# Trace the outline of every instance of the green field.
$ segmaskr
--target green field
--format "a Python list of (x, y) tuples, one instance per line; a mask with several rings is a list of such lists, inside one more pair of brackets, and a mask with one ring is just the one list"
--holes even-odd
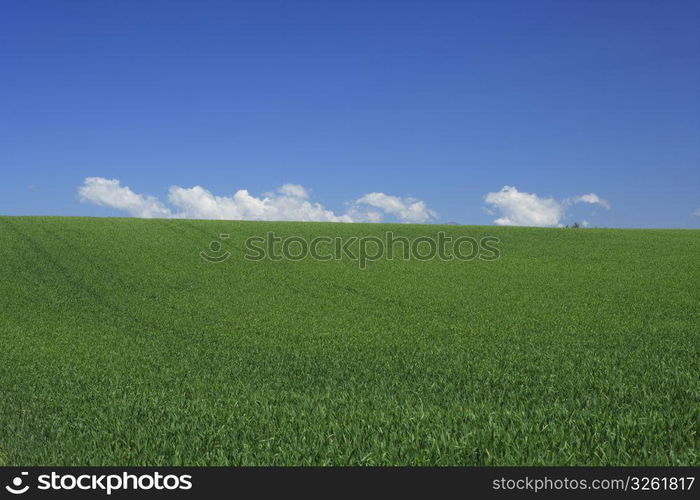
[[(451, 226), (21, 217), (1, 217), (0, 222), (0, 461), (8, 465), (219, 465), (236, 464), (589, 465), (700, 465), (698, 428), (700, 409), (700, 230), (549, 229)], [(499, 237), (502, 257), (493, 262), (379, 260), (360, 271), (355, 261), (249, 261), (242, 258), (244, 239), (273, 230), (282, 235), (381, 235), (388, 230), (413, 238), (443, 230), (452, 235)], [(215, 265), (198, 257), (221, 232), (232, 235), (223, 245), (234, 254), (226, 261)]]

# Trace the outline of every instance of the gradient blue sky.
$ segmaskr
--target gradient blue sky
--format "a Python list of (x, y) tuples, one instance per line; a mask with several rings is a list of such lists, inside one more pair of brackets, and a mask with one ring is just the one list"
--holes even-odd
[(369, 2), (299, 1), (2, 1), (0, 9), (0, 214), (121, 215), (119, 210), (80, 202), (77, 191), (87, 176), (118, 179), (134, 191), (167, 200), (169, 186), (201, 186), (222, 197), (244, 188), (257, 197), (288, 182), (305, 186), (323, 207), (342, 214), (345, 203), (372, 191), (422, 200), (439, 214), (436, 221), (490, 225), (500, 214), (485, 212), (485, 196), (506, 186), (559, 201), (592, 192), (609, 202), (610, 208), (572, 203), (563, 222), (586, 219), (593, 225), (615, 227), (700, 227), (700, 156), (700, 1), (373, 1)]

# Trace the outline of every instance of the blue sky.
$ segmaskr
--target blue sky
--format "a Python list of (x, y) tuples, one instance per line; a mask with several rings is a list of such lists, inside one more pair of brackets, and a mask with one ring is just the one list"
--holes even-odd
[(700, 227), (700, 153), (700, 3), (691, 1), (464, 1), (340, 2), (86, 1), (52, 2), (5, 0), (0, 7), (0, 215), (174, 216), (327, 220), (390, 220), (476, 224), (558, 225), (585, 220), (594, 227)]

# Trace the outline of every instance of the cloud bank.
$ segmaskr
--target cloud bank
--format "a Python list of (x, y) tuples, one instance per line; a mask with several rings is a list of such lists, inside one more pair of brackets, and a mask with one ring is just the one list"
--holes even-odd
[(540, 197), (533, 193), (520, 192), (514, 186), (504, 186), (500, 191), (488, 193), (485, 197), (485, 202), (501, 215), (493, 222), (498, 225), (521, 226), (548, 226), (561, 227), (567, 206), (581, 203), (598, 205), (609, 210), (609, 203), (594, 193), (585, 194), (580, 196), (565, 199), (560, 201), (553, 198)]
[(435, 219), (438, 215), (422, 201), (411, 198), (403, 198), (376, 192), (367, 194), (349, 203), (346, 214), (337, 214), (310, 200), (310, 191), (301, 185), (285, 184), (272, 193), (259, 197), (253, 196), (245, 189), (238, 190), (231, 196), (217, 196), (201, 186), (186, 188), (175, 186), (170, 187), (166, 204), (154, 197), (135, 193), (127, 186), (122, 186), (119, 180), (99, 177), (88, 177), (78, 191), (81, 201), (121, 210), (134, 217), (151, 218), (157, 217), (166, 218), (309, 221), (348, 222), (379, 222), (388, 216), (405, 223), (426, 223)]
[(130, 215), (136, 217), (150, 218), (157, 217), (167, 217), (171, 216), (170, 210), (154, 197), (137, 194), (127, 187), (122, 187), (119, 180), (96, 177), (85, 178), (83, 186), (79, 188), (79, 194), (81, 201), (109, 207), (124, 211)]
[(349, 212), (350, 212), (352, 217), (362, 220), (374, 221), (380, 217), (382, 213), (391, 215), (402, 221), (417, 223), (426, 223), (436, 218), (437, 216), (436, 212), (428, 208), (425, 202), (411, 198), (402, 198), (385, 194), (380, 192), (374, 192), (365, 195), (355, 201)]

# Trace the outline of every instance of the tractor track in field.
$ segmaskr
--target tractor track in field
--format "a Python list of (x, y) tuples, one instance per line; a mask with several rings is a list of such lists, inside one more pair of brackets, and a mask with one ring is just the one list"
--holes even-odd
[[(115, 314), (136, 328), (124, 329), (134, 336), (145, 329), (157, 332), (163, 332), (170, 331), (184, 337), (184, 332), (174, 328), (165, 329), (160, 325), (136, 315), (127, 308), (122, 307), (109, 300), (94, 287), (84, 280), (73, 276), (66, 266), (54, 259), (44, 246), (36, 239), (13, 226), (11, 222), (4, 221), (12, 232), (18, 235), (25, 244), (32, 251), (59, 273), (81, 299)], [(68, 246), (90, 263), (90, 258), (72, 246)], [(42, 273), (35, 273), (43, 284), (50, 285), (49, 281), (44, 278)], [(54, 232), (52, 235), (60, 239)], [(51, 230), (46, 232), (51, 234)]]

